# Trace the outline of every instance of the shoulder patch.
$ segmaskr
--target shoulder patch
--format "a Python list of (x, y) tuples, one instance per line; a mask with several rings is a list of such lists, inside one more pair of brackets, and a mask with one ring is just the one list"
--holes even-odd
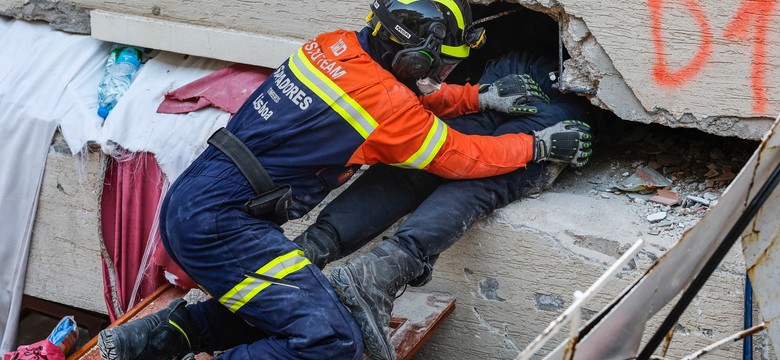
[(339, 56), (345, 52), (348, 48), (346, 43), (345, 43), (343, 39), (339, 39), (336, 43), (330, 46), (330, 50), (331, 50), (334, 56)]

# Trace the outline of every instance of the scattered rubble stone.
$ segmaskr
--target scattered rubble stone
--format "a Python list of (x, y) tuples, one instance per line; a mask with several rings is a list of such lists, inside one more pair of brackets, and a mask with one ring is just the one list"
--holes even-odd
[[(584, 193), (588, 193), (599, 199), (618, 200), (622, 198), (636, 206), (638, 224), (646, 224), (645, 234), (678, 237), (685, 231), (696, 224), (716, 203), (758, 146), (760, 142), (733, 138), (724, 138), (690, 129), (670, 128), (654, 124), (646, 125), (618, 121), (597, 129), (593, 156), (589, 165), (579, 170), (583, 178)], [(642, 181), (635, 182), (637, 173), (645, 173), (651, 168), (659, 178), (669, 180), (661, 186), (650, 186)], [(658, 189), (677, 193), (677, 202), (665, 201), (657, 197), (651, 202)], [(667, 213), (663, 218), (653, 221), (657, 213)], [(574, 172), (566, 171), (564, 177)]]
[(711, 192), (705, 192), (703, 195), (704, 198), (710, 201), (712, 201), (717, 200), (720, 196), (720, 194), (719, 193)]
[(663, 212), (658, 212), (647, 216), (647, 220), (652, 223), (658, 222), (666, 218), (667, 214), (667, 212), (665, 212), (661, 211)]
[(704, 198), (698, 196), (688, 195), (686, 198), (691, 200), (697, 203), (707, 206), (709, 206), (711, 202), (708, 200)]

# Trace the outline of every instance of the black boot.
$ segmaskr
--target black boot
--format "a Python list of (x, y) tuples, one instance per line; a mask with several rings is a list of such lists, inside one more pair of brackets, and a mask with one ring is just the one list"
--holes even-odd
[(166, 360), (176, 357), (180, 359), (197, 346), (193, 342), (197, 340), (185, 308), (186, 301), (182, 299), (177, 299), (170, 304), (168, 308), (120, 326), (106, 329), (99, 333), (98, 345), (103, 358), (107, 360), (132, 360), (136, 359), (153, 360)]
[(306, 257), (314, 264), (321, 269), (329, 262), (335, 260), (339, 257), (340, 250), (338, 242), (338, 236), (333, 228), (330, 224), (322, 222), (317, 222), (310, 226), (300, 235), (292, 241), (302, 248)]
[(396, 359), (395, 349), (390, 343), (389, 328), (393, 304), (397, 292), (401, 287), (422, 274), (424, 268), (423, 263), (390, 241), (383, 241), (377, 247), (342, 266), (335, 267), (331, 273), (331, 282), (339, 297), (351, 312), (361, 328), (364, 338), (367, 354), (373, 359)]

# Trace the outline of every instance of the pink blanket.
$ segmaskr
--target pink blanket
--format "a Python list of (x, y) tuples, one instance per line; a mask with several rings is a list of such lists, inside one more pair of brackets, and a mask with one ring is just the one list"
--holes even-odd
[(269, 75), (274, 69), (241, 64), (234, 64), (181, 87), (166, 94), (165, 98), (158, 108), (157, 113), (184, 113), (194, 111), (207, 106), (214, 106), (234, 114), (252, 93)]

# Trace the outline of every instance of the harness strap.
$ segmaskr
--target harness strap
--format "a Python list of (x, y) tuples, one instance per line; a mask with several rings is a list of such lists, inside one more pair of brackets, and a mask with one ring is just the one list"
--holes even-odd
[(208, 143), (214, 146), (229, 157), (247, 179), (255, 191), (258, 195), (263, 194), (276, 188), (272, 180), (254, 154), (248, 149), (246, 145), (233, 134), (223, 127), (218, 130), (209, 138)]

